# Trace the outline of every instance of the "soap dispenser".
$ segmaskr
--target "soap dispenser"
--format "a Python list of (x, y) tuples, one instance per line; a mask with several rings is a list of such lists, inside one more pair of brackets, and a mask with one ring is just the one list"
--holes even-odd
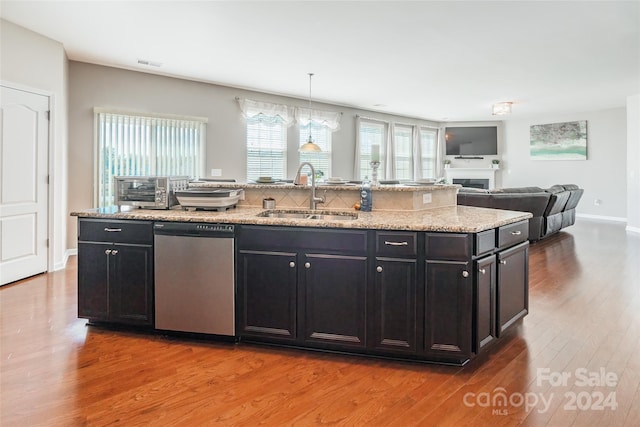
[(363, 212), (372, 212), (372, 193), (371, 184), (366, 175), (363, 181), (361, 191), (361, 197), (360, 210)]

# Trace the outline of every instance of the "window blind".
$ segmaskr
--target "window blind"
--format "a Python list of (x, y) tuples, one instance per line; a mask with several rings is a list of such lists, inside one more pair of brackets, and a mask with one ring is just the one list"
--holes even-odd
[[(330, 128), (326, 126), (311, 122), (311, 134), (313, 141), (323, 150), (320, 152), (300, 152), (300, 162), (308, 162), (313, 165), (317, 176), (327, 178), (331, 176), (331, 140), (332, 132)], [(307, 142), (309, 134), (309, 123), (305, 126), (300, 126), (299, 139), (299, 147)]]
[(421, 158), (422, 172), (422, 178), (437, 178), (436, 173), (436, 160), (437, 138), (437, 129), (427, 128), (422, 127), (420, 130)]
[(204, 171), (204, 158), (206, 121), (199, 119), (180, 119), (115, 113), (97, 112), (95, 117), (96, 125), (96, 186), (97, 190), (95, 204), (98, 207), (114, 205), (114, 176), (171, 175), (182, 175), (194, 178), (202, 175)]
[(247, 119), (246, 118), (247, 146), (247, 180), (255, 180), (261, 177), (267, 176), (277, 179), (286, 179), (287, 151), (287, 140), (286, 125), (282, 119), (278, 116), (268, 116), (261, 114)]
[(394, 127), (394, 141), (395, 157), (396, 179), (411, 180), (413, 179), (413, 148), (412, 139), (413, 127), (408, 125), (400, 125), (396, 124)]
[(370, 180), (372, 176), (372, 170), (370, 165), (371, 155), (371, 146), (375, 144), (379, 145), (381, 150), (380, 157), (381, 164), (378, 169), (378, 177), (384, 177), (384, 154), (383, 152), (385, 144), (385, 134), (386, 124), (384, 123), (370, 121), (362, 119), (360, 123), (359, 133), (360, 141), (360, 174), (359, 179), (363, 179), (367, 176)]

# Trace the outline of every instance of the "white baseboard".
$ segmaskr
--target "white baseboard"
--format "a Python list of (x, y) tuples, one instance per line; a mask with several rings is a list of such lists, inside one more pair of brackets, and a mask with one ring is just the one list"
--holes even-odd
[(640, 235), (640, 227), (635, 227), (627, 226), (626, 229), (626, 231), (631, 233), (638, 234)]
[(597, 215), (588, 214), (576, 213), (576, 218), (578, 218), (590, 220), (610, 222), (615, 222), (626, 223), (627, 219), (623, 217), (617, 217)]
[(50, 271), (56, 271), (64, 269), (70, 256), (74, 256), (77, 255), (77, 249), (67, 249), (65, 252), (64, 258), (61, 262), (54, 264), (54, 268)]

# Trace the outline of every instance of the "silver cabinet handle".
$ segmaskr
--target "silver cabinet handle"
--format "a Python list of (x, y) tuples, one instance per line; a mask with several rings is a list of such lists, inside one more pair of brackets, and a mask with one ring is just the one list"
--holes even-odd
[(295, 262), (291, 261), (289, 264), (290, 267), (293, 268), (295, 267)]
[(515, 236), (518, 236), (522, 234), (521, 231), (517, 230), (518, 231), (512, 231), (511, 234)]
[(463, 271), (462, 274), (462, 275), (464, 278), (468, 278), (469, 277), (469, 273), (467, 271)]
[(111, 253), (111, 255), (116, 255), (118, 252), (118, 250), (112, 250)]
[(377, 266), (376, 271), (380, 273), (381, 272), (383, 271), (383, 267), (381, 266)]
[(105, 254), (107, 255), (111, 254), (112, 250), (108, 249), (106, 251), (105, 249)]
[(483, 268), (479, 269), (479, 271), (481, 274), (485, 274), (486, 272), (487, 271)]
[(385, 241), (384, 243), (385, 245), (394, 246), (408, 246), (408, 242), (404, 241), (403, 242), (399, 242)]
[(507, 264), (507, 261), (505, 260), (500, 260), (500, 264), (505, 265)]
[(305, 268), (309, 269), (311, 265), (310, 264), (309, 262), (306, 262), (304, 266), (305, 266)]
[(120, 228), (107, 228), (109, 227), (103, 229), (105, 230), (103, 231), (108, 232), (120, 232), (123, 230)]

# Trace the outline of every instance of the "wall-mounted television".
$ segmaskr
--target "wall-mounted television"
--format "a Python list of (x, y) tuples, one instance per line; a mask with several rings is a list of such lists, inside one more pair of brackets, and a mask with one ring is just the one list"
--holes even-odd
[(498, 155), (497, 142), (497, 126), (481, 126), (477, 127), (445, 127), (446, 155), (463, 156), (473, 156)]

